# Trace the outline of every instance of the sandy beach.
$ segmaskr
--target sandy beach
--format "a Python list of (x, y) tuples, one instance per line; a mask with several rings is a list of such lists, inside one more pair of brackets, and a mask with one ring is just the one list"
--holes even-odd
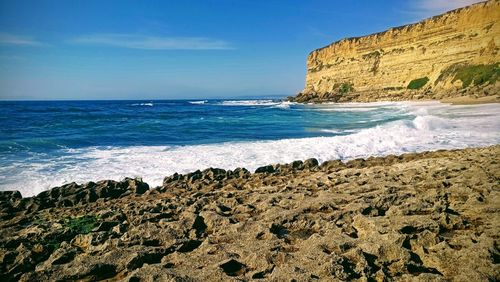
[(467, 105), (482, 104), (495, 103), (499, 103), (500, 101), (500, 97), (498, 96), (486, 96), (477, 98), (469, 96), (464, 96), (460, 97), (450, 98), (439, 100), (444, 103), (449, 103), (455, 105)]
[(126, 179), (120, 182), (104, 181), (82, 185), (70, 184), (44, 192), (33, 198), (22, 198), (19, 193), (1, 191), (0, 250), (2, 281), (67, 280), (112, 280), (138, 281), (142, 279), (169, 281), (245, 281), (255, 279), (282, 281), (352, 280), (357, 281), (393, 279), (397, 281), (492, 281), (500, 277), (500, 269), (498, 265), (500, 224), (499, 206), (500, 146), (482, 148), (419, 153), (355, 160), (344, 163), (334, 160), (319, 164), (313, 159), (282, 165), (264, 166), (251, 173), (244, 169), (229, 171), (214, 169), (166, 177), (163, 186), (152, 188), (138, 179)]

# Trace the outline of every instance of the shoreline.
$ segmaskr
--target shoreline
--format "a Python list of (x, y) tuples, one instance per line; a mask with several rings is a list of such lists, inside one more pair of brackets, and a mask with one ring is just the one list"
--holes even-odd
[[(179, 129), (180, 136), (172, 138), (156, 125), (156, 112), (166, 113), (178, 109), (159, 105), (155, 108), (140, 109), (150, 116), (146, 128), (150, 135), (147, 141), (134, 141), (144, 134), (133, 130), (142, 119), (134, 119), (134, 111), (130, 104), (123, 107), (112, 105), (118, 109), (123, 109), (130, 121), (126, 129), (116, 133), (117, 143), (110, 142), (114, 129), (109, 121), (92, 124), (92, 129), (83, 135), (76, 134), (59, 137), (53, 141), (63, 145), (73, 138), (79, 140), (69, 150), (61, 146), (47, 151), (43, 142), (29, 144), (32, 148), (49, 154), (36, 154), (34, 158), (22, 160), (20, 166), (15, 157), (22, 153), (14, 153), (5, 160), (0, 190), (20, 190), (23, 196), (33, 196), (45, 190), (73, 181), (80, 183), (110, 179), (118, 181), (126, 177), (140, 177), (151, 186), (161, 185), (164, 176), (176, 173), (186, 173), (210, 167), (229, 169), (241, 167), (254, 171), (257, 167), (271, 163), (284, 163), (314, 157), (321, 161), (336, 159), (346, 159), (429, 150), (460, 148), (496, 144), (500, 137), (497, 131), (496, 120), (500, 112), (498, 105), (457, 107), (461, 114), (450, 118), (447, 113), (455, 111), (451, 105), (437, 102), (390, 102), (363, 104), (359, 103), (318, 106), (286, 103), (286, 108), (278, 101), (245, 101), (241, 107), (231, 107), (217, 101), (198, 106), (182, 103), (181, 113), (185, 107), (204, 113), (205, 109), (222, 110), (229, 115), (243, 111), (251, 114), (244, 116), (243, 120), (264, 122), (259, 134), (250, 126), (240, 126), (241, 121), (230, 121), (230, 125), (235, 131), (224, 133), (219, 122), (213, 124), (201, 117), (206, 114), (196, 115), (195, 124), (184, 123), (195, 128), (193, 135)], [(105, 127), (107, 134), (103, 141), (90, 139), (92, 147), (86, 145), (85, 135)], [(58, 134), (58, 132), (41, 128), (37, 134), (41, 136)], [(298, 119), (300, 115), (308, 118), (299, 124), (287, 121), (282, 118)], [(208, 140), (202, 139), (205, 131), (214, 132)], [(247, 140), (242, 140), (242, 134), (257, 134)], [(265, 114), (272, 114), (277, 119), (265, 120)], [(208, 126), (204, 131), (197, 130), (197, 126)], [(451, 143), (442, 143), (435, 141), (449, 139)], [(79, 118), (78, 122), (87, 123), (87, 118)], [(99, 105), (81, 107), (92, 109)], [(16, 138), (22, 138), (22, 134), (18, 134)]]
[(500, 95), (493, 95), (489, 96), (485, 96), (477, 98), (472, 96), (464, 96), (452, 97), (437, 99), (416, 99), (402, 100), (380, 99), (366, 101), (352, 100), (341, 101), (331, 100), (316, 100), (296, 101), (294, 96), (288, 97), (282, 101), (304, 104), (326, 104), (330, 103), (337, 104), (360, 103), (367, 104), (371, 103), (384, 102), (439, 102), (447, 104), (456, 105), (476, 105), (485, 104), (500, 103)]
[(69, 184), (51, 189), (31, 198), (21, 198), (20, 193), (0, 191), (0, 252), (3, 281), (32, 281), (62, 279), (130, 279), (152, 277), (159, 279), (183, 279), (187, 281), (241, 279), (337, 279), (348, 280), (364, 278), (385, 279), (482, 279), (500, 275), (490, 255), (495, 249), (500, 231), (498, 188), (495, 184), (500, 177), (500, 144), (489, 147), (436, 151), (351, 160), (345, 163), (334, 159), (320, 164), (314, 159), (259, 167), (254, 174), (245, 169), (232, 170), (208, 169), (183, 175), (175, 174), (165, 178), (162, 187), (151, 188), (139, 179), (126, 179), (122, 181), (102, 181), (80, 185)]
[(496, 103), (500, 103), (500, 98), (497, 94), (497, 96), (488, 96), (476, 98), (474, 98), (470, 96), (464, 96), (452, 98), (448, 98), (439, 100), (443, 103), (449, 103), (453, 105), (468, 105), (485, 104)]

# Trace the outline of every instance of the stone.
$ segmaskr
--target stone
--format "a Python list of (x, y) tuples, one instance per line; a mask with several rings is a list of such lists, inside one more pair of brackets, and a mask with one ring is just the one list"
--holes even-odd
[(238, 260), (230, 259), (220, 264), (220, 268), (229, 276), (239, 276), (245, 273), (246, 271), (246, 265), (237, 261)]
[(255, 170), (255, 173), (271, 173), (275, 172), (275, 170), (274, 166), (270, 165), (268, 165), (266, 166), (260, 167)]
[(310, 159), (305, 160), (303, 166), (304, 164), (304, 168), (311, 169), (315, 168), (319, 166), (319, 164), (318, 160), (314, 158), (310, 158)]

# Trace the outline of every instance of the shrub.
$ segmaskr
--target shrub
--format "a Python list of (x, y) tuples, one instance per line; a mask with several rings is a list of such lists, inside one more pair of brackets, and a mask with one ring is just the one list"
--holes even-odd
[(353, 91), (353, 87), (352, 84), (348, 83), (344, 83), (340, 85), (339, 92), (343, 94)]
[(452, 82), (458, 80), (462, 80), (462, 87), (465, 88), (472, 84), (476, 86), (484, 84), (488, 82), (494, 84), (500, 75), (500, 70), (498, 62), (497, 64), (483, 65), (472, 65), (463, 67), (457, 70), (457, 71)]
[(410, 82), (407, 87), (409, 89), (419, 89), (426, 85), (429, 80), (429, 78), (428, 77), (425, 77), (421, 78), (415, 79), (411, 81)]

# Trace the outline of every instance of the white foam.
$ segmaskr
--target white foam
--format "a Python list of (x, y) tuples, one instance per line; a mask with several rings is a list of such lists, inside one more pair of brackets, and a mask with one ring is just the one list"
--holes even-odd
[[(383, 102), (361, 103), (353, 102), (351, 103), (334, 103), (312, 104), (307, 104), (311, 107), (316, 109), (320, 111), (333, 112), (363, 112), (382, 111), (386, 110), (401, 111), (408, 111), (406, 110), (413, 105), (421, 107), (425, 107), (430, 104), (427, 102), (418, 102), (418, 104), (415, 104), (415, 102)], [(431, 105), (435, 105), (436, 102), (431, 102)], [(438, 102), (437, 102), (439, 104), (444, 105)]]
[(287, 101), (267, 100), (226, 100), (220, 102), (219, 105), (228, 106), (248, 106), (252, 107), (257, 106), (265, 106), (275, 108), (285, 109), (289, 109), (291, 105), (295, 105), (297, 103)]
[(337, 133), (342, 133), (343, 131), (344, 130), (330, 129), (321, 129), (320, 132), (330, 133), (339, 134)]
[(285, 109), (289, 109), (291, 105), (297, 104), (296, 103), (285, 101), (283, 101), (279, 103), (278, 104), (273, 106), (275, 108)]
[[(227, 169), (242, 167), (253, 170), (260, 166), (272, 163), (285, 163), (300, 159), (316, 158), (320, 161), (335, 159), (346, 160), (363, 157), (442, 149), (460, 148), (500, 144), (500, 105), (453, 106), (438, 103), (397, 105), (404, 106), (406, 111), (415, 115), (413, 119), (396, 121), (372, 128), (363, 129), (349, 135), (253, 142), (232, 142), (220, 144), (185, 146), (96, 147), (65, 150), (66, 156), (34, 162), (28, 160), (20, 164), (0, 168), (0, 175), (16, 175), (2, 186), (1, 190), (20, 190), (23, 195), (32, 195), (54, 186), (73, 181), (80, 183), (105, 179), (119, 180), (125, 177), (141, 177), (152, 186), (161, 185), (163, 178), (176, 172), (183, 173), (210, 167), (217, 167)], [(21, 170), (16, 165), (22, 165)]]
[(360, 130), (349, 130), (333, 129), (321, 129), (320, 132), (331, 133), (337, 134), (344, 133), (353, 133), (358, 131)]
[(272, 100), (227, 100), (220, 102), (221, 105), (228, 106), (270, 106), (277, 105), (278, 103)]
[(228, 100), (222, 101), (221, 100), (220, 105), (229, 106), (274, 106), (278, 105), (282, 102), (280, 101), (268, 100), (264, 99), (262, 100)]
[[(339, 108), (356, 108), (377, 107), (399, 107), (403, 105), (411, 105), (416, 103), (423, 107), (423, 103), (425, 102), (405, 102), (407, 101), (399, 102), (390, 102), (383, 101), (379, 102), (369, 102), (371, 103), (358, 102), (338, 103), (330, 102), (319, 104), (313, 104), (311, 105), (321, 106), (325, 106)], [(435, 103), (433, 100), (431, 103)]]
[(208, 102), (208, 100), (204, 100), (200, 101), (189, 101), (190, 104), (204, 104)]
[(152, 103), (135, 103), (131, 105), (134, 106), (147, 106), (151, 107), (155, 105)]
[(367, 112), (377, 110), (379, 110), (379, 108), (373, 107), (330, 107), (328, 108), (321, 108), (317, 110), (323, 111), (340, 112)]

